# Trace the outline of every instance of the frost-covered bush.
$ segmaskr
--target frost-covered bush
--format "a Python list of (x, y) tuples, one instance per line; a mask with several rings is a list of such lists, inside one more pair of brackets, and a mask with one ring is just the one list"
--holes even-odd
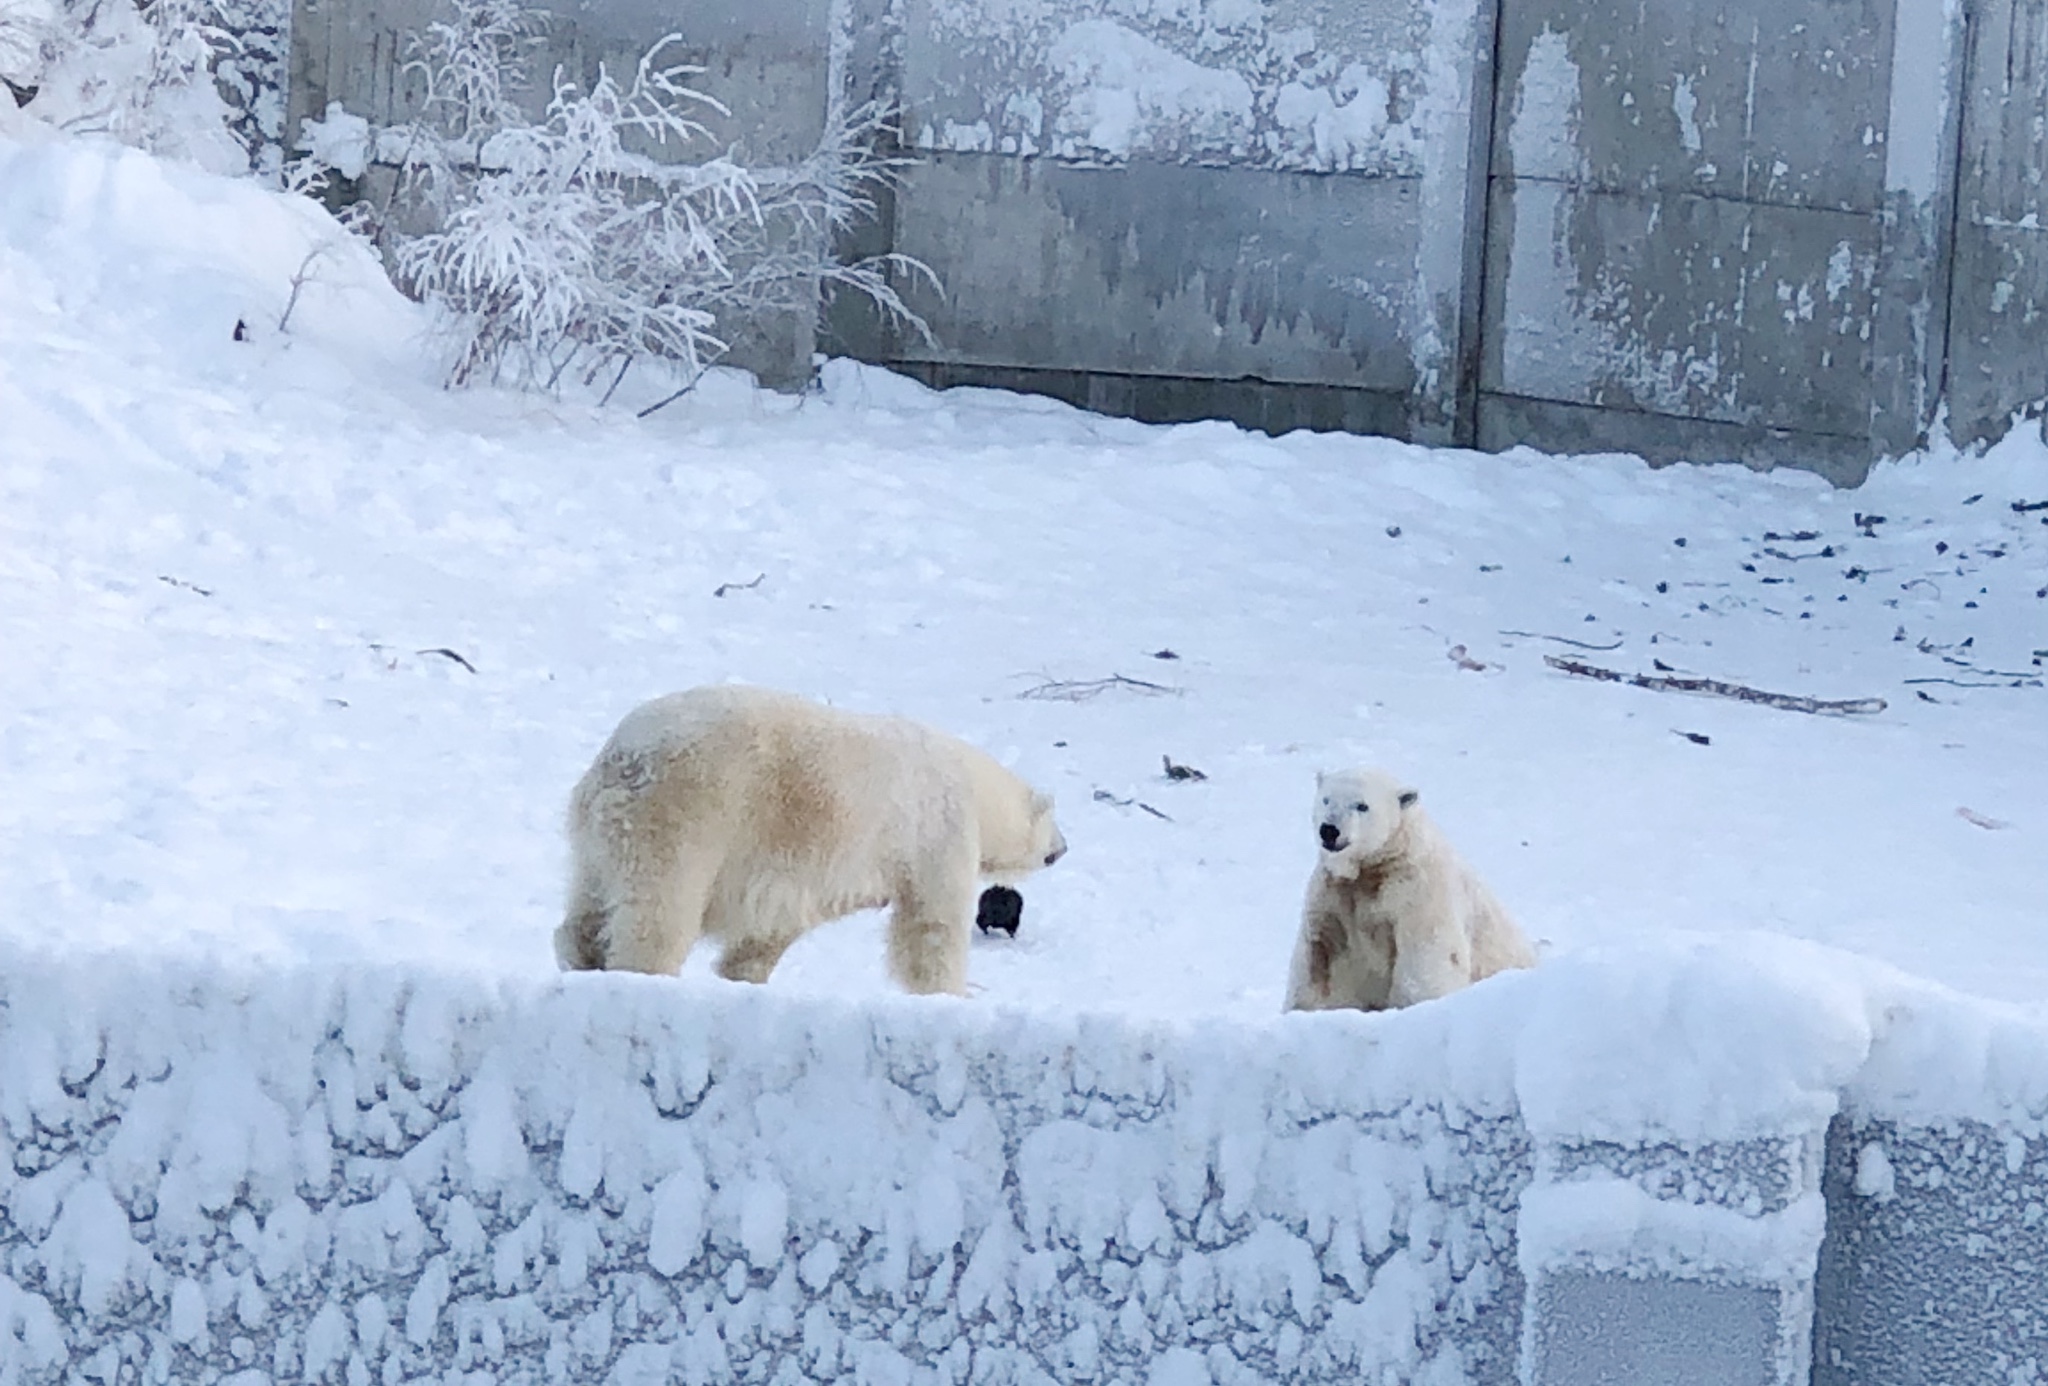
[(452, 19), (411, 37), (408, 70), (426, 93), (416, 120), (377, 130), (337, 107), (309, 126), (302, 147), (337, 171), (353, 175), (371, 158), (395, 166), (395, 180), (384, 197), (358, 211), (358, 221), (386, 252), (406, 290), (447, 310), (454, 337), (447, 380), (452, 387), (486, 380), (551, 388), (568, 373), (616, 382), (639, 359), (671, 363), (689, 380), (724, 352), (731, 326), (766, 311), (814, 311), (820, 294), (844, 287), (868, 296), (887, 313), (921, 328), (888, 281), (896, 256), (842, 263), (831, 253), (836, 234), (873, 211), (873, 193), (892, 168), (879, 149), (890, 130), (881, 107), (834, 110), (818, 148), (794, 167), (752, 168), (729, 153), (685, 162), (682, 150), (713, 138), (701, 118), (727, 113), (686, 81), (696, 70), (670, 59), (679, 37), (665, 37), (644, 54), (627, 81), (602, 68), (587, 89), (556, 70), (539, 119), (523, 110), (533, 52), (546, 17), (511, 0), (456, 0)]
[(101, 133), (156, 153), (189, 160), (218, 173), (278, 167), (290, 0), (0, 0), (0, 71), (16, 103), (47, 123), (78, 132)]

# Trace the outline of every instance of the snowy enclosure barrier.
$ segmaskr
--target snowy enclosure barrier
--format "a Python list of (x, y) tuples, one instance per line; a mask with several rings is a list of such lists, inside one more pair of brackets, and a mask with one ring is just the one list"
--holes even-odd
[[(938, 340), (884, 331), (852, 304), (836, 313), (825, 343), (941, 383), (997, 383), (1154, 420), (1220, 416), (1276, 431), (1301, 426), (1384, 432), (1418, 441), (1796, 463), (1849, 482), (1926, 434), (1943, 403), (1959, 440), (1996, 436), (2018, 408), (2048, 395), (2041, 169), (2048, 112), (2048, 0), (1985, 0), (1970, 11), (1929, 0), (1694, 6), (1679, 0), (1252, 0), (1146, 7), (1066, 0), (1019, 7), (946, 0), (657, 5), (632, 0), (564, 9), (546, 56), (583, 75), (679, 26), (748, 146), (769, 156), (816, 137), (831, 97), (899, 99), (916, 164), (864, 253), (896, 249), (937, 269), (945, 297), (905, 284)], [(302, 119), (336, 100), (379, 119), (406, 108), (396, 35), (431, 12), (430, 0), (297, 0), (292, 109)], [(793, 329), (755, 347), (749, 363), (782, 380), (806, 371), (810, 337)]]
[(251, 974), (146, 961), (9, 954), (0, 975), (0, 1381), (198, 1381), (1031, 1382), (1805, 1382), (1845, 1382), (2036, 1379), (2048, 1342), (2039, 1296), (2048, 1032), (2011, 1014), (1814, 947), (1748, 940), (1579, 955), (1405, 1013), (1164, 1024), (1006, 1012), (981, 1002), (793, 1003), (769, 988), (597, 975), (506, 986), (432, 975)]

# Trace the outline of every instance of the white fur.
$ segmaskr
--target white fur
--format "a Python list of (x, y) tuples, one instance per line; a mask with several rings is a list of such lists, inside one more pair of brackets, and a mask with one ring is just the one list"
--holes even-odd
[(1486, 886), (1465, 865), (1419, 805), (1416, 793), (1378, 770), (1353, 770), (1318, 775), (1316, 826), (1319, 859), (1309, 885), (1288, 984), (1287, 1010), (1396, 1008), (1439, 997), (1505, 969), (1534, 966), (1535, 959), (1527, 941)]
[(863, 908), (890, 906), (889, 963), (896, 979), (910, 992), (964, 992), (971, 921), (981, 880), (1012, 883), (1066, 851), (1049, 800), (974, 746), (913, 721), (840, 712), (782, 692), (719, 685), (678, 693), (646, 703), (626, 716), (573, 792), (568, 825), (573, 867), (566, 916), (554, 939), (561, 967), (675, 973), (702, 934), (723, 940), (722, 976), (764, 982), (788, 946), (816, 925)]

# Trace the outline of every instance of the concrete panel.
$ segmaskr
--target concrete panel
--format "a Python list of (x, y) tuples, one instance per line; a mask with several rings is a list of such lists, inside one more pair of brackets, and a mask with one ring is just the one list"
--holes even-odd
[(1415, 287), (1411, 268), (1419, 233), (1419, 190), (1414, 180), (1336, 178), (1245, 169), (1223, 170), (1145, 163), (1111, 171), (997, 156), (939, 153), (910, 171), (898, 197), (898, 249), (933, 265), (947, 289), (943, 302), (925, 293), (915, 300), (938, 334), (937, 349), (906, 344), (905, 359), (996, 366), (1339, 385), (1408, 394), (1419, 378), (1404, 328)]
[(2048, 0), (1981, 0), (1972, 6), (1963, 149), (1964, 174), (1959, 205), (1965, 218), (1989, 224), (2014, 223), (2031, 218), (2048, 223)]
[(1409, 430), (1408, 395), (1319, 385), (1279, 384), (1254, 379), (1212, 380), (928, 362), (899, 362), (890, 367), (935, 388), (983, 387), (1049, 396), (1093, 412), (1151, 423), (1179, 423), (1218, 418), (1273, 435), (1299, 430), (1404, 436)]
[(1569, 1140), (1538, 1142), (1518, 1224), (1518, 1261), (1528, 1282), (1522, 1360), (1523, 1386), (1806, 1386), (1812, 1333), (1814, 1252), (1820, 1239), (1822, 1132), (1815, 1130), (1725, 1142)]
[(1949, 428), (1959, 442), (2002, 436), (2014, 412), (2048, 399), (2048, 210), (2048, 0), (1984, 0), (1971, 27), (1949, 339)]
[(1639, 0), (1503, 0), (1494, 173), (1522, 178), (1547, 177), (1610, 190), (1687, 192), (1791, 205), (1875, 211), (1884, 192), (1893, 0), (1841, 0), (1815, 5), (1787, 5), (1768, 0), (1726, 0), (1712, 5), (1646, 4)]
[[(991, 205), (965, 219), (952, 209), (948, 175), (917, 171), (899, 217), (901, 249), (941, 265), (915, 245), (933, 247), (948, 264), (994, 240), (990, 259), (1029, 258), (1068, 222), (1087, 220), (1167, 249), (1201, 240), (1183, 216), (1216, 216), (1220, 233), (1177, 273), (1201, 279), (1215, 310), (1178, 312), (1176, 285), (1103, 300), (1097, 288), (1128, 254), (1082, 241), (1077, 263), (950, 279), (946, 359), (980, 364), (1262, 380), (1408, 391), (1412, 436), (1441, 443), (1468, 436), (1480, 218), (1494, 10), (1476, 0), (1277, 0), (1141, 9), (1094, 0), (998, 7), (958, 0), (905, 0), (902, 51), (906, 141), (944, 167), (951, 156), (982, 155), (1126, 169), (1138, 195), (1118, 191), (1113, 178), (1065, 182), (1059, 218), (1030, 201), (1003, 201), (1028, 178), (987, 179), (974, 195)], [(1038, 334), (1048, 293), (1056, 304), (1109, 305), (1111, 348), (1057, 359), (1019, 357), (1015, 340)], [(1315, 342), (1256, 325), (1301, 284), (1329, 304)], [(1214, 341), (1218, 317), (1253, 319), (1251, 349)], [(1209, 167), (1208, 182), (1177, 182), (1152, 170), (1161, 165)], [(1331, 175), (1325, 193), (1274, 174)], [(1155, 260), (1143, 271), (1158, 282), (1174, 272)], [(980, 344), (993, 335), (1007, 343), (993, 356)], [(1388, 372), (1404, 361), (1408, 378), (1396, 385)], [(1032, 285), (1023, 299), (1005, 296), (1019, 282)]]
[[(1869, 455), (1909, 450), (1923, 439), (1939, 398), (1947, 327), (1948, 233), (1962, 28), (1954, 14), (1909, 0), (1856, 0), (1789, 7), (1750, 0), (1699, 7), (1593, 0), (1593, 9), (1543, 0), (1506, 0), (1502, 14), (1480, 377), (1482, 391), (1762, 429), (1736, 445), (1751, 462), (1812, 434), (1860, 440)], [(1617, 420), (1595, 431), (1630, 449), (1656, 453), (1700, 432), (1638, 418)], [(1843, 446), (1826, 441), (1814, 463), (1841, 476)], [(1517, 411), (1486, 405), (1490, 437)]]
[(1843, 1119), (1830, 1132), (1824, 1180), (1830, 1218), (1818, 1269), (1813, 1386), (1956, 1386), (1960, 1383), (2039, 1383), (2048, 1373), (2048, 1233), (2048, 1140), (1968, 1121), (1937, 1129)]
[(1463, 157), (1439, 143), (1449, 121), (1462, 130), (1469, 111), (1482, 7), (1471, 0), (1261, 0), (1246, 4), (1138, 8), (1096, 0), (993, 6), (965, 0), (905, 0), (904, 87), (909, 141), (916, 147), (1112, 163), (1134, 158), (1416, 177), (1438, 156)]
[(1950, 432), (1959, 442), (1988, 439), (2003, 435), (2014, 412), (2048, 398), (2048, 293), (2048, 227), (1965, 223), (1957, 228), (1955, 320), (1949, 336), (1950, 358), (1947, 378)]
[(1488, 264), (1487, 340), (1483, 344), (1482, 391), (1762, 427), (1865, 437), (1869, 418), (1868, 353), (1881, 225), (1876, 217), (1833, 211), (1747, 204), (1723, 198), (1582, 191), (1551, 182), (1497, 181)]
[(1529, 1386), (1791, 1386), (1774, 1367), (1782, 1308), (1780, 1293), (1770, 1288), (1655, 1277), (1569, 1273), (1547, 1277), (1536, 1293), (1536, 1327), (1530, 1361)]
[(1487, 393), (1478, 400), (1476, 448), (1499, 452), (1521, 444), (1554, 454), (1632, 453), (1657, 466), (1683, 462), (1719, 462), (1739, 464), (1758, 471), (1788, 466), (1813, 471), (1840, 486), (1856, 486), (1868, 475), (1873, 459), (1866, 439), (1740, 425)]
[[(1751, 208), (1746, 226), (1744, 294), (1736, 325), (1738, 375), (1732, 385), (1739, 422), (1846, 435), (1867, 435), (1871, 412), (1870, 368), (1878, 315), (1874, 289), (1884, 243), (1882, 218), (1862, 214), (1760, 205)], [(1912, 350), (1909, 343), (1898, 343), (1893, 351)]]
[[(675, 61), (702, 67), (690, 84), (728, 107), (731, 118), (703, 112), (715, 139), (679, 157), (707, 157), (736, 144), (750, 160), (773, 163), (796, 159), (813, 149), (823, 128), (832, 27), (830, 0), (779, 0), (769, 7), (722, 0), (679, 8), (650, 0), (585, 0), (581, 5), (559, 7), (531, 66), (534, 82), (525, 103), (536, 117), (543, 111), (557, 66), (572, 80), (588, 83), (601, 63), (625, 77), (650, 45), (673, 31), (683, 39), (669, 54)], [(331, 99), (377, 123), (394, 123), (414, 116), (425, 93), (418, 80), (403, 73), (406, 35), (447, 14), (431, 0), (297, 0), (294, 12), (290, 125), (323, 111)]]

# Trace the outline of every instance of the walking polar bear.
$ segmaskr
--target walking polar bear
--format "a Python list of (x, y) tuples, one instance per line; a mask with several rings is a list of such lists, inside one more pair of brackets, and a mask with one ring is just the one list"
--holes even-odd
[(1290, 971), (1286, 1010), (1400, 1008), (1447, 994), (1503, 970), (1533, 966), (1536, 959), (1526, 939), (1485, 885), (1463, 863), (1419, 804), (1418, 792), (1375, 770), (1355, 770), (1318, 775), (1317, 829), (1321, 855), (1310, 882)]
[(764, 982), (794, 940), (819, 924), (861, 909), (891, 906), (887, 959), (894, 978), (911, 993), (964, 993), (969, 938), (981, 879), (1008, 884), (1056, 861), (1067, 850), (1049, 799), (970, 744), (909, 720), (842, 712), (784, 693), (742, 686), (710, 686), (644, 703), (626, 716), (573, 791), (568, 822), (572, 866), (567, 913), (554, 938), (561, 967), (674, 974), (703, 934), (723, 941), (719, 972), (728, 979)]

